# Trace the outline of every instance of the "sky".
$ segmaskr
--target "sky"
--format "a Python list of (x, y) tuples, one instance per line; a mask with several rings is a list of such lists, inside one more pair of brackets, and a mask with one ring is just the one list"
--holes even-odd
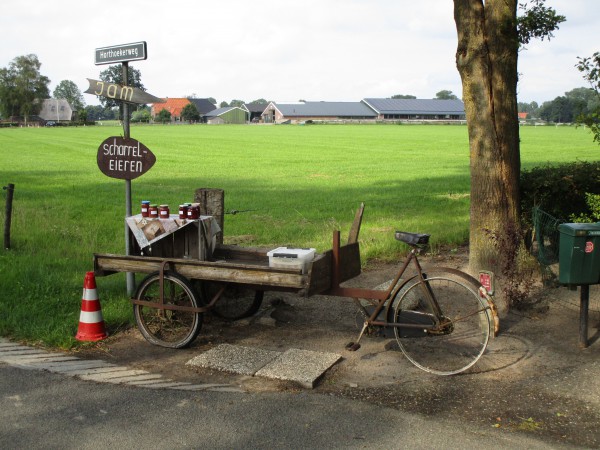
[[(364, 98), (387, 98), (397, 94), (407, 94), (422, 98), (434, 98), (440, 90), (450, 90), (460, 98), (462, 89), (454, 58), (457, 40), (452, 0), (307, 0), (300, 1), (230, 0), (126, 1), (104, 0), (32, 0), (7, 3), (0, 14), (0, 67), (7, 67), (16, 56), (36, 54), (42, 64), (40, 72), (51, 80), (50, 93), (62, 79), (74, 81), (83, 93), (88, 87), (87, 78), (97, 79), (107, 65), (94, 65), (95, 48), (146, 41), (148, 59), (129, 63), (142, 74), (142, 82), (148, 92), (158, 97), (213, 97), (219, 102), (237, 99), (248, 102), (262, 98), (275, 102), (318, 101), (359, 101)], [(587, 0), (547, 0), (546, 4), (567, 18), (551, 40), (531, 42), (519, 56), (518, 101), (544, 103), (586, 83), (575, 67), (578, 57), (590, 56), (600, 48), (595, 39), (600, 31), (600, 11), (595, 2)], [(100, 104), (96, 96), (83, 94), (86, 104)]]

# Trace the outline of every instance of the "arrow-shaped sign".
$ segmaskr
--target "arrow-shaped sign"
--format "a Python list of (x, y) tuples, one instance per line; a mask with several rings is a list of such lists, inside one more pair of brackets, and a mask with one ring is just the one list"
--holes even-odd
[(135, 104), (161, 103), (165, 103), (166, 101), (160, 98), (154, 96), (138, 88), (127, 86), (123, 86), (116, 84), (87, 78), (90, 87), (84, 93), (107, 97), (119, 101)]

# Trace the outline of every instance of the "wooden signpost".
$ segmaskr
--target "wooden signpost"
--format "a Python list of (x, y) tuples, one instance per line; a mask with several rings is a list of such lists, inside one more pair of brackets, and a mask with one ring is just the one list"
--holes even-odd
[[(123, 103), (123, 137), (110, 137), (103, 141), (98, 150), (97, 160), (100, 170), (107, 176), (125, 180), (126, 192), (126, 217), (130, 217), (132, 213), (131, 190), (131, 180), (145, 173), (154, 165), (156, 158), (149, 149), (139, 142), (130, 138), (129, 104), (163, 103), (164, 101), (137, 88), (128, 86), (128, 61), (147, 59), (147, 47), (146, 42), (133, 43), (100, 48), (95, 49), (95, 65), (122, 63), (122, 73), (123, 85), (88, 79), (90, 85), (86, 93), (109, 98)], [(127, 273), (127, 293), (132, 296), (135, 287), (134, 273)], [(126, 255), (130, 254), (130, 240), (128, 227), (125, 222), (125, 237)]]
[(134, 104), (161, 103), (165, 103), (165, 100), (156, 97), (138, 88), (127, 86), (123, 86), (116, 84), (92, 79), (88, 78), (89, 88), (83, 92), (90, 94), (107, 97), (117, 101)]

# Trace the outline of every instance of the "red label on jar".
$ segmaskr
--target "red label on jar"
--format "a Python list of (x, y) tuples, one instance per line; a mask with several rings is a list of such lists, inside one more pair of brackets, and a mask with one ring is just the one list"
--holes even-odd
[(196, 206), (191, 206), (188, 208), (187, 217), (188, 219), (192, 219), (192, 220), (200, 218), (199, 217), (199, 208)]
[(182, 219), (183, 219), (187, 218), (188, 212), (188, 207), (184, 205), (181, 205), (179, 208), (179, 218)]

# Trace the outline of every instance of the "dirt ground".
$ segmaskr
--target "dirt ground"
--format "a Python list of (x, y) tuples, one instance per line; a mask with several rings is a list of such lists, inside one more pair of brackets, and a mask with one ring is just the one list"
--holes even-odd
[[(302, 392), (301, 388), (287, 383), (185, 366), (187, 361), (219, 344), (225, 343), (281, 351), (291, 348), (338, 353), (344, 358), (325, 374), (312, 392), (355, 399), (433, 417), (449, 417), (496, 428), (501, 432), (520, 432), (533, 434), (544, 440), (591, 448), (600, 447), (600, 287), (592, 286), (590, 290), (589, 348), (579, 348), (579, 292), (562, 287), (541, 289), (532, 296), (530, 307), (524, 310), (513, 310), (501, 319), (501, 330), (477, 365), (467, 373), (449, 377), (430, 375), (413, 366), (400, 352), (394, 338), (370, 335), (363, 339), (361, 349), (356, 352), (345, 351), (345, 344), (356, 339), (359, 331), (357, 310), (351, 299), (316, 296), (307, 299), (287, 294), (267, 293), (257, 316), (237, 322), (228, 322), (206, 315), (201, 332), (190, 348), (179, 350), (164, 349), (147, 343), (136, 328), (112, 334), (108, 339), (80, 350), (81, 356), (97, 358), (161, 374), (168, 378), (181, 381), (231, 383), (252, 392), (273, 391)], [(353, 283), (362, 287), (374, 287), (392, 278), (396, 268), (388, 265), (376, 265), (366, 269)], [(465, 269), (466, 255), (459, 253), (427, 258), (429, 263)]]

